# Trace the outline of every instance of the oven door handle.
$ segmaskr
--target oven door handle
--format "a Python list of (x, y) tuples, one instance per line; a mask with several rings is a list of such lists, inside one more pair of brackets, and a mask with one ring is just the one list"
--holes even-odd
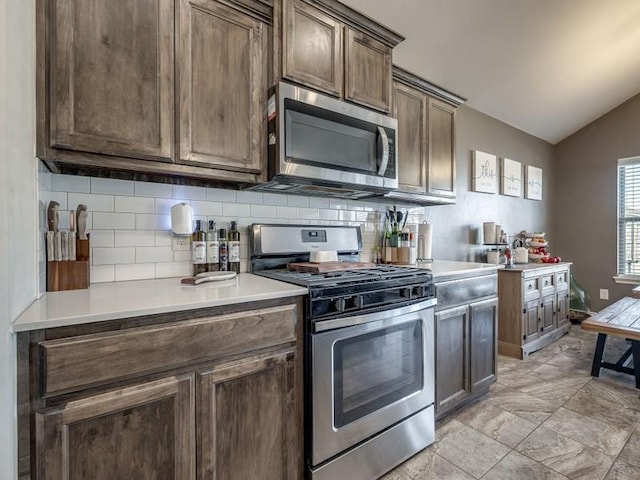
[[(434, 307), (437, 302), (435, 297), (421, 302), (397, 308), (393, 308), (377, 312), (361, 315), (354, 315), (333, 319), (319, 321), (315, 322), (313, 330), (315, 333), (322, 332), (339, 328), (354, 326), (390, 319), (390, 314), (394, 317), (413, 313), (427, 308)], [(398, 319), (398, 324), (406, 320)]]

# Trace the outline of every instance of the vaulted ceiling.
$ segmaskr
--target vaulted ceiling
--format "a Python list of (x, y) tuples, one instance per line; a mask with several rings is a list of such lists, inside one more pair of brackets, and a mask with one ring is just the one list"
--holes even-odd
[(394, 51), (394, 63), (446, 89), (467, 98), (469, 106), (526, 132), (555, 144), (640, 92), (640, 0), (340, 0), (346, 4), (407, 37)]

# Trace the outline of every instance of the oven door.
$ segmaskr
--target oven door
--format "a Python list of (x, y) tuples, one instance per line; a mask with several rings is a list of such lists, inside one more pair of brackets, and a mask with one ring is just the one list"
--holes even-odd
[[(433, 314), (433, 300), (382, 312), (339, 319), (350, 322), (352, 326), (311, 334), (312, 373), (312, 465), (317, 465), (432, 404), (434, 400), (434, 313)], [(323, 326), (317, 324), (316, 331)]]

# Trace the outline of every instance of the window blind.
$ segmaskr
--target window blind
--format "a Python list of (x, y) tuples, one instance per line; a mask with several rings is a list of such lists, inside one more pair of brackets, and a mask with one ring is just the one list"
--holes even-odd
[(640, 277), (640, 157), (618, 160), (618, 265), (617, 270), (619, 275), (636, 275)]

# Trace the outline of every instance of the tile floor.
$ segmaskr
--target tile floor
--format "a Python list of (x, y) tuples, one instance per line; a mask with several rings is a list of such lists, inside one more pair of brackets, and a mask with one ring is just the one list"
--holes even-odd
[[(479, 479), (488, 480), (556, 480), (569, 479), (592, 480), (640, 480), (640, 397), (632, 376), (603, 370), (599, 379), (590, 376), (591, 362), (597, 334), (582, 331), (578, 325), (573, 325), (570, 333), (551, 345), (522, 361), (499, 355), (498, 379), (487, 396), (438, 423), (435, 443), (385, 476), (382, 480), (427, 480), (432, 479), (465, 480)], [(625, 340), (609, 337), (604, 357), (611, 362), (617, 360), (626, 347)]]

